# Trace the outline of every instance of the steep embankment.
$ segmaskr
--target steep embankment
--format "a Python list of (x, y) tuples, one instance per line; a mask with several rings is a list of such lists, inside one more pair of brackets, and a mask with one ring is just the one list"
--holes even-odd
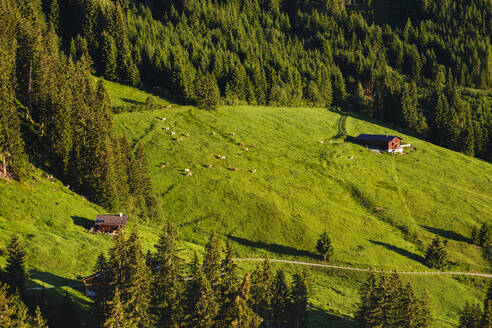
[[(241, 256), (264, 256), (316, 261), (314, 248), (317, 236), (326, 228), (336, 248), (334, 262), (367, 268), (371, 266), (388, 270), (428, 270), (422, 263), (424, 245), (437, 235), (446, 239), (452, 271), (489, 272), (489, 267), (478, 249), (469, 243), (470, 228), (492, 217), (492, 166), (488, 163), (459, 154), (403, 134), (404, 143), (415, 145), (416, 151), (400, 156), (374, 154), (349, 141), (359, 133), (401, 134), (393, 130), (350, 116), (345, 116), (318, 108), (221, 107), (217, 112), (202, 111), (189, 106), (164, 107), (151, 111), (117, 114), (115, 121), (117, 133), (128, 137), (132, 144), (142, 143), (147, 151), (156, 195), (167, 219), (176, 222), (185, 240), (203, 244), (212, 227), (234, 242)], [(421, 291), (425, 286), (431, 293), (436, 317), (454, 323), (465, 299), (480, 299), (481, 294), (468, 280), (445, 277), (409, 278)], [(327, 309), (327, 303), (346, 314), (351, 314), (357, 301), (355, 281), (362, 280), (363, 276), (344, 274), (326, 275), (316, 268), (313, 303), (321, 309)], [(110, 92), (116, 100), (119, 94), (110, 86)], [(186, 176), (184, 169), (189, 169), (193, 176)], [(157, 116), (166, 117), (166, 121), (157, 120)], [(456, 289), (465, 297), (457, 296)]]

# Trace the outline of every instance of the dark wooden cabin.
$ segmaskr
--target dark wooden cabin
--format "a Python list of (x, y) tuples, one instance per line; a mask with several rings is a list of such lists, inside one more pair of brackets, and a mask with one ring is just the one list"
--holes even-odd
[(91, 229), (91, 231), (97, 233), (97, 232), (104, 233), (114, 233), (120, 229), (124, 229), (127, 222), (128, 216), (121, 213), (118, 215), (97, 215), (96, 220), (94, 225)]
[(400, 148), (401, 138), (397, 136), (385, 135), (360, 134), (356, 139), (357, 143), (370, 148), (376, 148), (388, 151), (393, 151)]

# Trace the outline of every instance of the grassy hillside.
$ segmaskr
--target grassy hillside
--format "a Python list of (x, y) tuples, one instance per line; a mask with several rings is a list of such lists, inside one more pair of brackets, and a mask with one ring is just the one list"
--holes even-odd
[[(490, 268), (481, 256), (481, 250), (471, 245), (468, 238), (472, 227), (492, 217), (492, 166), (487, 163), (447, 150), (358, 118), (317, 108), (222, 107), (216, 112), (202, 111), (189, 106), (164, 107), (169, 102), (154, 97), (159, 110), (117, 114), (114, 126), (118, 134), (125, 134), (134, 146), (140, 142), (147, 151), (155, 192), (166, 219), (177, 223), (183, 241), (183, 256), (189, 258), (193, 250), (200, 250), (211, 230), (216, 227), (224, 240), (231, 239), (241, 257), (266, 257), (318, 261), (314, 246), (318, 235), (326, 228), (336, 248), (333, 263), (362, 267), (422, 271), (428, 269), (422, 264), (423, 246), (437, 235), (447, 240), (451, 270), (490, 272)], [(91, 273), (97, 255), (111, 247), (111, 237), (92, 235), (86, 232), (96, 215), (105, 211), (73, 193), (60, 182), (47, 179), (42, 171), (37, 170), (32, 181), (22, 183), (0, 180), (0, 248), (4, 250), (12, 233), (20, 232), (27, 248), (32, 285), (54, 286), (53, 292), (60, 296), (69, 292), (84, 310), (90, 301), (78, 288), (62, 287), (80, 284), (75, 278)], [(348, 327), (358, 301), (357, 290), (366, 274), (309, 268), (312, 277), (311, 322), (313, 327)], [(482, 301), (484, 281), (479, 279), (405, 276), (417, 289), (420, 295), (427, 288), (431, 295), (435, 327), (454, 327), (464, 301)], [(378, 155), (350, 142), (351, 138), (362, 132), (397, 134), (416, 147), (415, 151), (402, 156)], [(114, 106), (144, 103), (150, 94), (113, 83), (107, 83)], [(160, 222), (139, 226), (145, 248), (149, 249), (156, 240)], [(240, 263), (243, 271), (252, 270), (256, 263)], [(297, 266), (274, 264), (291, 272), (297, 270)], [(0, 252), (0, 265), (5, 262), (5, 254)], [(190, 169), (193, 175), (186, 176), (183, 169)], [(156, 116), (166, 117), (166, 121), (157, 120)]]
[[(447, 240), (452, 270), (489, 272), (490, 268), (478, 249), (469, 243), (470, 229), (483, 221), (492, 219), (492, 166), (488, 163), (465, 156), (366, 121), (319, 108), (222, 107), (216, 112), (202, 111), (189, 106), (176, 106), (153, 111), (117, 114), (115, 121), (117, 134), (126, 135), (134, 145), (142, 143), (148, 154), (155, 192), (168, 219), (177, 223), (185, 239), (201, 245), (213, 227), (234, 242), (241, 256), (263, 256), (317, 260), (314, 248), (317, 236), (326, 228), (336, 248), (334, 262), (364, 267), (405, 270), (428, 270), (422, 263), (423, 246), (437, 235)], [(420, 291), (425, 287), (431, 292), (435, 315), (443, 320), (437, 326), (456, 322), (458, 312), (465, 300), (478, 300), (483, 296), (473, 285), (481, 282), (462, 282), (449, 278), (411, 278)], [(315, 273), (313, 304), (325, 310), (329, 305), (347, 315), (352, 313), (357, 301), (355, 281), (364, 277)], [(404, 143), (411, 143), (417, 150), (401, 157), (373, 153), (349, 141), (360, 133), (377, 133), (402, 135)], [(185, 176), (184, 169), (190, 169), (193, 176)], [(166, 121), (157, 120), (156, 116), (167, 117)], [(119, 92), (110, 86), (110, 93)], [(169, 163), (162, 169), (161, 163)]]

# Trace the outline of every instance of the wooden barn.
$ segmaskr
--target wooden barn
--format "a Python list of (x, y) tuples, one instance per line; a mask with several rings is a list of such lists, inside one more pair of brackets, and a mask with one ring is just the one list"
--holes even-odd
[(119, 228), (123, 230), (127, 222), (128, 216), (121, 213), (118, 215), (97, 215), (96, 220), (94, 225), (91, 229), (91, 232), (96, 233), (114, 233), (118, 231)]
[(387, 135), (360, 134), (356, 139), (357, 143), (370, 148), (375, 148), (388, 151), (388, 152), (392, 152), (401, 149), (401, 138), (397, 136)]

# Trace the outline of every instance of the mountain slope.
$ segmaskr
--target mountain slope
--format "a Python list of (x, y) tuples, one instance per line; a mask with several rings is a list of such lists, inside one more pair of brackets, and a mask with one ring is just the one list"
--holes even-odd
[[(481, 250), (470, 244), (468, 239), (472, 227), (484, 221), (490, 222), (492, 209), (492, 165), (357, 118), (317, 108), (223, 107), (216, 112), (202, 111), (189, 106), (174, 106), (151, 111), (118, 114), (115, 119), (116, 134), (127, 136), (133, 145), (142, 144), (148, 153), (155, 193), (168, 219), (177, 223), (186, 240), (201, 244), (213, 227), (234, 242), (241, 256), (263, 256), (317, 260), (314, 246), (318, 235), (326, 228), (333, 241), (335, 249), (334, 262), (364, 267), (376, 267), (388, 270), (429, 270), (422, 263), (424, 245), (437, 235), (446, 240), (451, 264), (448, 270), (490, 272), (488, 264), (482, 257)], [(436, 309), (436, 316), (454, 323), (464, 300), (454, 293), (458, 289), (471, 300), (482, 295), (473, 286), (484, 282), (459, 283), (454, 278), (411, 278), (415, 285), (429, 289)], [(355, 282), (364, 278), (342, 274), (326, 277), (322, 270), (315, 270), (315, 303), (325, 310), (327, 301), (347, 315), (353, 311), (357, 301)], [(402, 156), (375, 154), (349, 141), (360, 133), (401, 134), (404, 143), (411, 143), (417, 150)], [(346, 286), (345, 290), (334, 292), (333, 286)], [(190, 169), (192, 176), (185, 176), (184, 169)], [(165, 117), (166, 121), (157, 120), (157, 116)]]

